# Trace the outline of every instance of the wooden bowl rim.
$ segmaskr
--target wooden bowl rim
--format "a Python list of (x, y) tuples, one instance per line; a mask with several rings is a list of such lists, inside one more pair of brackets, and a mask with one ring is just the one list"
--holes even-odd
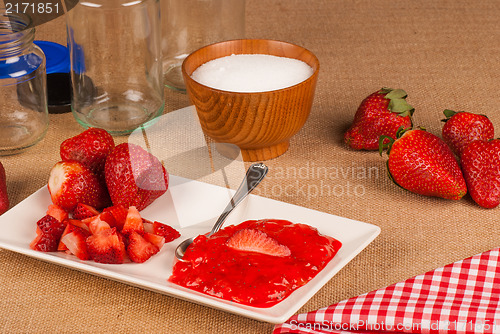
[[(235, 39), (233, 40), (229, 40), (213, 43), (202, 47), (189, 54), (184, 60), (181, 67), (182, 74), (188, 81), (207, 89), (222, 94), (246, 95), (269, 94), (274, 94), (278, 92), (283, 92), (294, 89), (298, 86), (306, 85), (311, 81), (316, 81), (320, 67), (320, 62), (316, 55), (311, 51), (299, 45), (284, 41), (269, 39)], [(315, 66), (308, 65), (312, 67), (314, 71), (308, 78), (294, 85), (287, 87), (274, 90), (258, 92), (238, 92), (223, 90), (207, 86), (191, 78), (191, 75), (188, 75), (186, 69), (186, 64), (195, 54), (204, 50), (221, 44), (242, 42), (243, 41), (248, 41), (285, 44), (302, 50), (311, 55), (314, 62)], [(268, 54), (266, 53), (250, 53), (253, 54)], [(186, 86), (190, 85), (186, 81)]]

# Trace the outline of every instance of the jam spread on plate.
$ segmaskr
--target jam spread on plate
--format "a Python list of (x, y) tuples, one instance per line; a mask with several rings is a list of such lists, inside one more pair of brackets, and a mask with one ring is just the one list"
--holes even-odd
[(222, 229), (208, 238), (204, 235), (198, 236), (187, 250), (183, 258), (186, 262), (178, 261), (174, 266), (170, 282), (216, 297), (255, 307), (271, 307), (308, 282), (325, 267), (341, 247), (341, 242), (331, 237), (322, 235), (313, 227), (284, 220), (263, 219), (261, 220), (249, 220), (237, 225), (232, 225)]

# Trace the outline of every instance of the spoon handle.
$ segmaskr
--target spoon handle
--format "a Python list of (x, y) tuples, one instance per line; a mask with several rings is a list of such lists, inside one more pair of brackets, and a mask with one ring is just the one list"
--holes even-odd
[(228, 216), (239, 203), (261, 182), (268, 172), (268, 168), (265, 164), (261, 163), (255, 163), (250, 166), (246, 173), (245, 177), (230, 201), (219, 218), (218, 219), (215, 224), (208, 236), (210, 236), (218, 231)]

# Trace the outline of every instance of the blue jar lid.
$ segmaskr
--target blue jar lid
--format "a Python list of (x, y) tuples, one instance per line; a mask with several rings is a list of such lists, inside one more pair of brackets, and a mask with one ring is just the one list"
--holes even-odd
[(66, 73), (70, 72), (70, 58), (68, 48), (60, 44), (52, 42), (38, 40), (34, 42), (37, 46), (41, 48), (45, 55), (46, 59), (46, 68), (47, 74), (56, 73)]

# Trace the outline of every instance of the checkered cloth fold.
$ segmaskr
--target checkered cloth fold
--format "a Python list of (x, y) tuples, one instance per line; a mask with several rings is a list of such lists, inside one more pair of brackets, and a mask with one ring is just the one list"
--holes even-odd
[(342, 301), (337, 304), (308, 313), (295, 315), (286, 322), (275, 327), (272, 334), (293, 333), (385, 333), (389, 332), (424, 333), (500, 333), (500, 248), (491, 250), (428, 272), (393, 285)]

